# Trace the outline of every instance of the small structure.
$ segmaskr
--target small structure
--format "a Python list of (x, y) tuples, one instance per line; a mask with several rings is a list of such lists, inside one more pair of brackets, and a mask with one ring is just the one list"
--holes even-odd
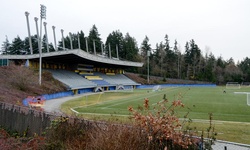
[(27, 100), (29, 108), (30, 107), (32, 107), (39, 108), (43, 106), (44, 106), (45, 102), (45, 98), (41, 96), (35, 97), (28, 96), (26, 100)]

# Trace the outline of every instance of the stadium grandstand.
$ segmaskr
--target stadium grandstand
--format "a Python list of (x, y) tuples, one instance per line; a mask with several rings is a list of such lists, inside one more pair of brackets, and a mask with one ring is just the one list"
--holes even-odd
[[(62, 51), (59, 51), (42, 53), (41, 57), (42, 59), (42, 71), (46, 70), (52, 73), (53, 77), (63, 83), (67, 86), (68, 90), (72, 90), (76, 94), (80, 94), (84, 92), (103, 91), (116, 90), (121, 87), (126, 88), (126, 86), (131, 86), (135, 88), (139, 84), (124, 75), (124, 69), (131, 67), (142, 67), (143, 63), (120, 60), (116, 58), (106, 57), (94, 54), (89, 53), (80, 49), (66, 49)], [(23, 55), (0, 55), (0, 61), (2, 61), (1, 65), (7, 65), (11, 62), (14, 62), (16, 64), (20, 64), (30, 68), (38, 70), (39, 68), (39, 61), (40, 57), (39, 54), (27, 54)]]

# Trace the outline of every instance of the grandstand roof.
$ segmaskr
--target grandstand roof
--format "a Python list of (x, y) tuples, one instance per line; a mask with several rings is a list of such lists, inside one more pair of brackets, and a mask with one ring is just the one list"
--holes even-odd
[[(46, 62), (51, 62), (66, 63), (73, 64), (82, 63), (87, 64), (87, 63), (95, 65), (104, 65), (108, 66), (129, 67), (142, 67), (143, 63), (137, 62), (125, 61), (116, 59), (112, 59), (102, 56), (94, 55), (86, 52), (80, 49), (72, 49), (74, 50), (56, 51), (57, 52), (42, 53), (42, 60)], [(39, 59), (39, 54), (30, 54), (28, 55), (0, 55), (0, 59), (20, 60), (31, 59)]]

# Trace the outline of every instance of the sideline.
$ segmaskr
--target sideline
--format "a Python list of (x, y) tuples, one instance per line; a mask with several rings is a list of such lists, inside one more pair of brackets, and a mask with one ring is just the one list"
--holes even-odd
[[(70, 108), (72, 111), (78, 114), (86, 114), (91, 115), (108, 116), (108, 115), (125, 117), (127, 116), (128, 117), (132, 115), (127, 115), (115, 114), (111, 114), (95, 113), (85, 113), (79, 112), (75, 110), (72, 108)], [(250, 122), (245, 122), (229, 121), (213, 120), (212, 119), (212, 123), (221, 124), (226, 123), (237, 124), (241, 124), (250, 125)], [(210, 120), (200, 119), (190, 119), (194, 122), (209, 123), (210, 123)], [(181, 120), (186, 120), (183, 118), (178, 118)]]

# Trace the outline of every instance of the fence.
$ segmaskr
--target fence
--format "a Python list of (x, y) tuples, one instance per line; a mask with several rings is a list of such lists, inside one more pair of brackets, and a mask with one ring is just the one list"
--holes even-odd
[(96, 126), (100, 126), (101, 127), (106, 125), (106, 123), (102, 122), (93, 121), (80, 119), (66, 116), (67, 115), (52, 113), (48, 113), (41, 110), (32, 109), (28, 107), (19, 106), (17, 105), (0, 102), (0, 127), (4, 127), (6, 129), (10, 131), (19, 133), (27, 136), (31, 136), (35, 133), (39, 135), (41, 135), (46, 129), (47, 128), (51, 126), (52, 121), (58, 118), (66, 118), (69, 123), (77, 122), (87, 127), (90, 127), (94, 125)]
[(50, 125), (50, 115), (45, 113), (45, 112), (30, 109), (26, 107), (18, 106), (11, 104), (4, 103), (0, 103), (0, 126), (1, 126), (11, 131), (17, 132), (21, 134), (25, 134), (29, 136), (33, 135), (34, 133), (41, 134), (45, 129), (47, 127)]
[(141, 89), (150, 89), (156, 86), (159, 86), (163, 88), (170, 87), (216, 87), (216, 84), (159, 84), (157, 85), (137, 85), (136, 88)]

